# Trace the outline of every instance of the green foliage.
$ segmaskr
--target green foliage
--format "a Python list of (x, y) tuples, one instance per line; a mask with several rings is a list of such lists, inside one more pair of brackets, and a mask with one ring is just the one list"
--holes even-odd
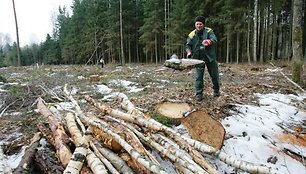
[(0, 82), (2, 82), (7, 83), (7, 79), (1, 75), (0, 76)]
[(23, 87), (14, 85), (5, 85), (4, 88), (4, 90), (8, 90), (12, 95), (17, 96), (23, 94)]
[[(284, 57), (290, 57), (290, 52), (283, 56), (286, 45), (290, 45), (292, 26), (292, 2), (284, 0), (274, 1), (265, 0), (259, 1), (259, 11), (261, 15), (259, 20), (265, 21), (263, 31), (252, 31), (258, 29), (253, 29), (254, 1), (218, 0), (196, 0), (192, 1), (184, 0), (169, 1), (157, 0), (133, 0), (129, 1), (122, 1), (123, 31), (123, 49), (125, 57), (129, 57), (127, 63), (138, 62), (147, 62), (152, 61), (155, 57), (157, 63), (163, 62), (165, 58), (174, 53), (181, 57), (184, 53), (186, 38), (189, 32), (194, 29), (194, 18), (199, 15), (206, 16), (206, 26), (212, 28), (220, 41), (216, 48), (219, 50), (218, 61), (224, 61), (225, 53), (229, 52), (232, 56), (237, 52), (235, 44), (238, 33), (240, 37), (240, 56), (246, 56), (246, 47), (253, 47), (251, 35), (255, 32), (259, 32), (259, 36), (266, 35), (266, 33), (277, 33), (271, 38), (265, 38), (267, 46), (273, 48), (273, 53), (267, 48), (265, 55), (279, 53), (278, 58)], [(35, 44), (22, 48), (22, 65), (45, 64), (95, 64), (103, 57), (106, 63), (120, 63), (121, 52), (120, 43), (119, 0), (73, 0), (72, 13), (68, 13), (67, 7), (59, 7), (52, 35), (46, 35), (46, 40), (39, 45)], [(0, 41), (0, 67), (7, 66), (17, 66), (18, 63), (17, 58), (16, 43), (6, 46)], [(227, 39), (232, 42), (227, 48)], [(292, 39), (304, 38), (297, 36)], [(282, 41), (277, 40), (282, 36)]]
[(160, 114), (153, 114), (152, 118), (155, 120), (168, 127), (170, 127), (176, 124), (170, 119)]

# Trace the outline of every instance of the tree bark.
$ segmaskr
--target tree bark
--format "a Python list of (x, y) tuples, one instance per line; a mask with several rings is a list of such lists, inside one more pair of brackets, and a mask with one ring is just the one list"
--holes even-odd
[(17, 46), (18, 62), (18, 66), (21, 66), (21, 53), (19, 41), (19, 36), (18, 27), (17, 16), (16, 11), (15, 4), (14, 0), (12, 0), (13, 6), (13, 7), (15, 22), (16, 35), (17, 41)]
[(257, 62), (257, 34), (258, 30), (257, 32), (258, 26), (257, 27), (258, 19), (258, 0), (254, 0), (254, 13), (253, 22), (254, 24), (253, 33), (254, 31), (253, 36), (253, 62)]
[(301, 79), (302, 73), (303, 51), (302, 44), (302, 30), (301, 25), (302, 27), (303, 7), (303, 0), (293, 0), (293, 19), (292, 30), (293, 28), (292, 35), (293, 57), (292, 60), (292, 80), (297, 83), (301, 83), (302, 81), (302, 77)]

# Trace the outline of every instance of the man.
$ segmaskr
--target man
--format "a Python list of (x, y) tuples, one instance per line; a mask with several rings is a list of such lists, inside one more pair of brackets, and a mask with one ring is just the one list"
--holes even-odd
[[(219, 98), (220, 94), (220, 88), (219, 75), (218, 64), (216, 60), (216, 55), (215, 46), (218, 40), (211, 28), (205, 27), (205, 19), (202, 15), (195, 18), (195, 30), (194, 30), (188, 34), (186, 46), (187, 58), (191, 58), (202, 60), (205, 62), (207, 68), (213, 84), (214, 96)], [(203, 89), (204, 85), (203, 83), (204, 73), (205, 68), (196, 68), (196, 79), (195, 83), (196, 93), (196, 100), (199, 101), (203, 100)]]

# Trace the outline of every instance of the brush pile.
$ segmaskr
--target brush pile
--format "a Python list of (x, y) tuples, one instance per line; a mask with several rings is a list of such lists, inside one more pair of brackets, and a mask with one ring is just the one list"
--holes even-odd
[[(31, 159), (35, 157), (36, 164), (42, 173), (111, 173), (115, 174), (122, 173), (156, 173), (160, 174), (171, 173), (206, 173), (215, 174), (219, 173), (216, 168), (212, 165), (204, 158), (203, 154), (207, 154), (232, 166), (250, 173), (281, 173), (276, 169), (261, 165), (256, 165), (249, 162), (238, 160), (213, 147), (186, 136), (182, 135), (175, 130), (161, 124), (139, 110), (131, 103), (126, 95), (120, 92), (117, 96), (121, 105), (120, 109), (111, 107), (98, 102), (90, 96), (84, 96), (84, 98), (90, 106), (90, 111), (85, 112), (79, 105), (80, 100), (75, 100), (68, 90), (66, 85), (64, 89), (65, 96), (69, 99), (73, 109), (56, 110), (54, 106), (47, 106), (41, 97), (37, 99), (37, 106), (39, 113), (47, 119), (48, 123), (38, 125), (40, 132), (35, 135), (27, 149), (21, 163), (14, 173), (21, 173), (28, 168), (31, 163)], [(37, 148), (39, 140), (43, 137), (53, 146), (55, 157), (50, 156), (51, 152), (47, 152), (41, 148)], [(161, 166), (161, 161), (167, 161), (173, 170)], [(156, 152), (160, 155), (161, 159), (157, 157)]]

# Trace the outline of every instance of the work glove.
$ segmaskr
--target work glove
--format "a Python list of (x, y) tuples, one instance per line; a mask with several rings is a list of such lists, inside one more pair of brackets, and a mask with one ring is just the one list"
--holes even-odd
[(187, 51), (187, 58), (191, 58), (192, 57), (192, 53), (191, 50), (187, 50), (186, 53)]
[(213, 43), (210, 39), (207, 39), (203, 40), (202, 44), (206, 46), (209, 46), (213, 44)]

